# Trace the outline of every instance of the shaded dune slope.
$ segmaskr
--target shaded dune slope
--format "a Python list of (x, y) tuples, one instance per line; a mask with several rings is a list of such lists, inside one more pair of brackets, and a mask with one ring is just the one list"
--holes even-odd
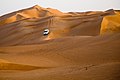
[[(64, 13), (60, 12), (60, 11), (49, 8), (44, 8), (37, 6), (33, 6), (35, 7), (30, 8), (15, 12), (5, 15), (0, 18), (1, 19), (0, 23), (2, 24), (2, 20), (6, 20), (12, 17), (14, 17), (18, 20), (15, 20), (12, 22), (11, 23), (12, 20), (7, 20), (10, 21), (10, 22), (6, 23), (5, 24), (0, 26), (0, 34), (4, 34), (5, 35), (0, 35), (0, 46), (15, 45), (31, 44), (40, 43), (41, 41), (42, 40), (47, 39), (51, 39), (64, 37), (69, 36), (96, 36), (100, 34), (101, 30), (101, 24), (104, 16), (111, 15), (115, 15), (114, 10), (110, 10), (103, 12), (89, 12), (79, 13), (75, 12), (78, 14)], [(43, 36), (43, 32), (46, 28), (50, 29), (50, 34), (47, 36)], [(43, 11), (47, 11), (47, 14), (41, 12)], [(35, 12), (35, 15), (34, 13), (30, 14), (32, 13), (30, 12)], [(40, 14), (41, 14), (45, 14), (41, 16)], [(49, 14), (51, 15), (46, 15)], [(38, 12), (39, 14), (37, 14)]]

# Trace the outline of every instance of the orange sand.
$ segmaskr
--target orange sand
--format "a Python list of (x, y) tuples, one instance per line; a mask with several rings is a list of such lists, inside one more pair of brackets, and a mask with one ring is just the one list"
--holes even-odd
[[(43, 8), (37, 5), (30, 8), (25, 9), (8, 14), (4, 15), (0, 17), (0, 80), (116, 80), (120, 79), (120, 23), (120, 11), (116, 10), (100, 11), (78, 12), (73, 12), (63, 13), (58, 10), (49, 8)], [(50, 35), (44, 37), (43, 32), (47, 27), (50, 31)]]

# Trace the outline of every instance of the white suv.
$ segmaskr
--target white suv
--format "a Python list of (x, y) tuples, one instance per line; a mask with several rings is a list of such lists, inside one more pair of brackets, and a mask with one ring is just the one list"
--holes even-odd
[(48, 30), (50, 29), (45, 29), (43, 33), (43, 35), (48, 35), (50, 31)]

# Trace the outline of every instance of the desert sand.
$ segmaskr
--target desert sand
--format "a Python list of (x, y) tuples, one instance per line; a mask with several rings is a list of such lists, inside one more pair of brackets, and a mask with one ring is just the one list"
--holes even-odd
[[(111, 9), (106, 11), (99, 11), (77, 12), (72, 12), (64, 13), (56, 9), (48, 8), (44, 8), (37, 5), (32, 7), (7, 14), (0, 16), (0, 80), (119, 80), (120, 78), (120, 11)], [(50, 33), (44, 37), (43, 33), (46, 28), (50, 30)]]

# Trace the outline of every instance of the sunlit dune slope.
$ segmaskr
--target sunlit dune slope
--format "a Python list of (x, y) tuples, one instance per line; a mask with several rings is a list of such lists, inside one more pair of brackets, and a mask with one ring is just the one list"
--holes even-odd
[(43, 8), (37, 5), (33, 6), (33, 7), (21, 10), (8, 14), (4, 15), (0, 17), (0, 26), (3, 25), (16, 21), (21, 20), (27, 18), (36, 18), (50, 16), (59, 16), (63, 14), (63, 13), (57, 10), (49, 8)]
[[(1, 59), (0, 58), (0, 63), (10, 63), (8, 61)], [(0, 51), (0, 53), (1, 53), (1, 52)]]
[(109, 33), (107, 34), (112, 33), (119, 33), (120, 31), (120, 14), (118, 12), (114, 15), (112, 15), (104, 17), (103, 21), (102, 22), (101, 30), (101, 34)]
[(13, 63), (0, 59), (0, 70), (16, 70), (25, 71), (39, 69), (46, 69), (46, 67), (44, 67), (34, 66), (21, 64)]

